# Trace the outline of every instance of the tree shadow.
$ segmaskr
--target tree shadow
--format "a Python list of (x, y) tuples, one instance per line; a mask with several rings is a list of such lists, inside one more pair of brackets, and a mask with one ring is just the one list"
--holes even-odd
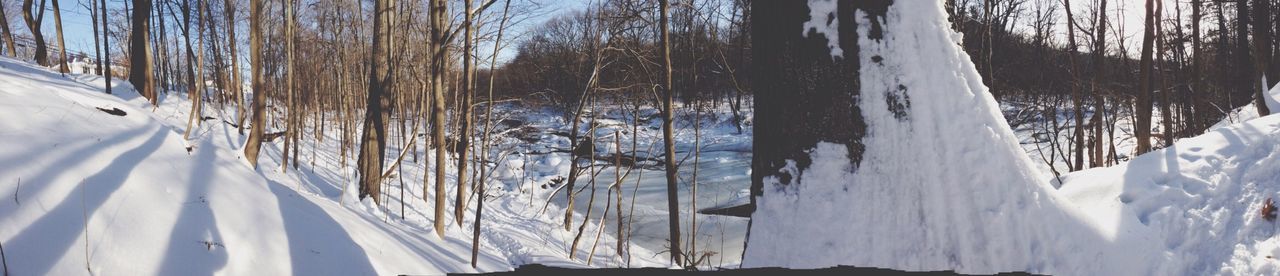
[(348, 232), (321, 207), (302, 197), (295, 191), (278, 182), (268, 180), (268, 187), (276, 197), (288, 243), (293, 275), (362, 275), (376, 272), (361, 244), (356, 243)]
[(217, 156), (216, 147), (203, 142), (194, 155), (196, 163), (192, 165), (186, 197), (181, 202), (188, 202), (182, 206), (169, 237), (169, 243), (164, 255), (165, 260), (161, 262), (161, 267), (158, 271), (158, 275), (210, 275), (226, 265), (228, 258), (221, 235), (217, 228), (217, 219), (207, 199), (211, 179), (215, 177), (212, 172), (216, 171), (213, 167)]
[[(48, 274), (54, 265), (65, 256), (72, 246), (86, 231), (84, 222), (79, 220), (88, 214), (92, 214), (106, 202), (116, 190), (122, 187), (132, 171), (148, 156), (160, 148), (169, 132), (156, 128), (149, 139), (133, 149), (123, 153), (97, 173), (84, 179), (81, 190), (72, 193), (80, 193), (84, 196), (67, 195), (64, 200), (10, 239), (4, 242), (9, 252), (20, 252), (24, 254), (9, 254), (10, 262), (24, 264), (20, 267), (32, 270), (16, 272), (21, 274), (38, 275)], [(60, 167), (50, 167), (56, 169)]]

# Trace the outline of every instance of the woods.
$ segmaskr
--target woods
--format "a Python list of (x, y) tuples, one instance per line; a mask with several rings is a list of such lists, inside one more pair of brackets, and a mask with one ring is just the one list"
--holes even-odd
[[(305, 179), (304, 170), (316, 167), (316, 156), (337, 158), (343, 181), (332, 188), (343, 208), (348, 195), (389, 222), (412, 226), (443, 240), (451, 230), (469, 234), (473, 268), (485, 249), (488, 209), (495, 196), (524, 195), (569, 238), (567, 258), (591, 262), (603, 235), (614, 235), (611, 265), (630, 266), (633, 230), (660, 228), (661, 252), (674, 267), (711, 268), (710, 257), (725, 253), (711, 242), (727, 234), (710, 232), (706, 209), (735, 209), (738, 216), (749, 216), (769, 184), (801, 185), (800, 172), (814, 165), (811, 154), (822, 142), (840, 144), (854, 169), (864, 160), (868, 124), (863, 99), (876, 99), (895, 121), (911, 122), (912, 88), (885, 84), (884, 93), (864, 96), (863, 66), (883, 64), (883, 56), (863, 56), (862, 43), (883, 40), (883, 18), (894, 0), (831, 1), (834, 13), (812, 12), (813, 4), (796, 1), (708, 0), (609, 0), (561, 6), (539, 1), (503, 0), (278, 0), (88, 0), (79, 4), (93, 28), (91, 44), (62, 32), (66, 11), (77, 7), (55, 0), (0, 0), (0, 53), (70, 73), (70, 64), (96, 63), (108, 94), (122, 78), (157, 111), (167, 96), (190, 100), (183, 139), (196, 142), (211, 125), (236, 127), (237, 134), (226, 137), (241, 146), (238, 158), (255, 170)], [(1145, 1), (1139, 6), (1113, 0), (946, 0), (949, 25), (1012, 128), (1029, 134), (1021, 138), (1054, 175), (1119, 164), (1209, 130), (1214, 124), (1244, 111), (1267, 115), (1266, 91), (1280, 81), (1279, 11), (1274, 0), (1204, 1)], [(708, 151), (745, 151), (751, 167), (733, 173), (750, 177), (744, 204), (700, 201), (700, 167)], [(514, 178), (514, 164), (551, 166), (544, 163), (567, 164), (551, 171), (560, 180)], [(703, 137), (721, 124), (748, 138), (748, 149), (733, 149), (730, 142)], [(659, 190), (662, 207), (634, 210), (640, 190)], [(552, 113), (544, 122), (515, 117), (513, 110)], [(645, 171), (662, 171), (661, 185), (640, 187)], [(46, 43), (45, 11), (51, 11), (57, 45)], [(96, 62), (75, 50), (77, 44), (90, 44)], [(313, 146), (328, 139), (339, 146), (323, 153)], [(1140, 32), (1122, 19), (1142, 16)], [(661, 227), (633, 223), (637, 218), (661, 222)], [(551, 195), (534, 199), (537, 190)], [(591, 248), (585, 257), (576, 249)]]

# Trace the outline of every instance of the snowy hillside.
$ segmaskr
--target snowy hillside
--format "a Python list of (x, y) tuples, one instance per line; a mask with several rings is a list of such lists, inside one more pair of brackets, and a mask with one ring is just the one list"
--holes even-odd
[[(389, 194), (396, 207), (383, 209), (355, 201), (354, 186), (343, 189), (350, 176), (338, 162), (335, 136), (320, 142), (308, 141), (302, 146), (315, 149), (301, 157), (305, 165), (287, 173), (279, 172), (279, 143), (268, 143), (260, 169), (252, 170), (239, 154), (243, 138), (221, 118), (232, 118), (234, 108), (206, 110), (203, 115), (209, 117), (188, 142), (181, 139), (191, 102), (176, 93), (161, 100), (161, 107), (153, 109), (124, 82), (116, 80), (115, 95), (101, 94), (102, 79), (88, 75), (69, 75), (66, 79), (55, 72), (0, 57), (0, 139), (6, 141), (0, 148), (0, 189), (6, 192), (0, 207), (0, 238), (10, 271), (14, 275), (81, 274), (87, 269), (96, 274), (293, 274), (314, 275), (431, 274), (450, 272), (509, 270), (524, 263), (541, 263), (562, 266), (582, 266), (583, 260), (567, 260), (568, 241), (574, 237), (563, 232), (552, 214), (538, 214), (524, 196), (499, 196), (488, 203), (478, 269), (470, 268), (470, 216), (464, 229), (451, 223), (443, 240), (430, 233), (429, 209), (420, 197), (402, 198)], [(421, 195), (421, 166), (404, 166), (402, 185), (408, 195)], [(637, 266), (661, 266), (655, 254), (636, 246), (633, 263)], [(617, 266), (617, 257), (600, 250), (598, 258)], [(407, 202), (408, 215), (401, 219), (400, 201)], [(98, 109), (124, 111), (124, 116), (114, 116)], [(613, 238), (606, 232), (600, 244), (609, 244)], [(589, 248), (579, 247), (580, 256)]]

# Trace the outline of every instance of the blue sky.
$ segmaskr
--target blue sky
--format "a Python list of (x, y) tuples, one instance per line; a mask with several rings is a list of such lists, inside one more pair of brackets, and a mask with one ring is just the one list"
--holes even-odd
[[(92, 55), (94, 50), (92, 46), (93, 42), (93, 29), (90, 12), (80, 5), (81, 2), (87, 3), (91, 0), (60, 0), (65, 38), (69, 52), (83, 52)], [(547, 4), (549, 13), (543, 18), (534, 18), (527, 21), (524, 26), (515, 27), (522, 29), (537, 25), (550, 18), (560, 13), (580, 8), (586, 5), (591, 0), (535, 0)], [(10, 26), (17, 32), (25, 32), (25, 25), (22, 21), (19, 13), (17, 0), (0, 0), (1, 1), (11, 2), (9, 7), (15, 8), (6, 10), (10, 18)], [(56, 32), (53, 21), (52, 6), (50, 3), (43, 28), (48, 43), (56, 45)], [(108, 0), (108, 9), (115, 10), (123, 9), (125, 3), (120, 0)], [(506, 59), (515, 54), (507, 49), (500, 58)], [(492, 7), (492, 9), (500, 9), (500, 7)], [(516, 1), (529, 1), (527, 0), (512, 0)], [(514, 49), (509, 45), (508, 49)]]

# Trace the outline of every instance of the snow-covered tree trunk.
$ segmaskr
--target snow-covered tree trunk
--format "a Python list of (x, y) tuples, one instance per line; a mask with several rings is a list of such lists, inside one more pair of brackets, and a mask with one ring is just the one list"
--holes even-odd
[[(1076, 215), (1076, 208), (1058, 195), (1025, 153), (971, 60), (958, 43), (961, 35), (951, 30), (942, 1), (813, 0), (809, 1), (753, 1), (754, 90), (757, 94), (752, 179), (752, 212), (742, 264), (746, 267), (822, 268), (840, 265), (869, 266), (911, 270), (958, 270), (963, 273), (989, 273), (1011, 271), (1082, 274), (1109, 269), (1124, 270), (1119, 262), (1097, 262), (1117, 258), (1123, 251), (1065, 244), (1104, 244), (1108, 240)], [(1119, 248), (1130, 244), (1108, 243)]]
[[(755, 64), (753, 88), (756, 92), (755, 109), (755, 124), (751, 192), (753, 200), (761, 195), (767, 178), (777, 178), (778, 184), (787, 185), (801, 182), (798, 175), (781, 169), (790, 166), (802, 170), (810, 166), (808, 151), (821, 142), (839, 143), (847, 147), (849, 157), (856, 166), (863, 150), (861, 139), (865, 134), (866, 126), (858, 105), (860, 85), (858, 79), (859, 57), (858, 37), (879, 38), (880, 27), (874, 25), (869, 33), (858, 33), (854, 15), (860, 13), (882, 17), (890, 1), (844, 1), (828, 1), (831, 14), (813, 13), (803, 1), (752, 1), (753, 33), (753, 57)], [(900, 108), (908, 107), (909, 99), (901, 98), (895, 100)], [(813, 21), (809, 21), (811, 15), (818, 15)]]

